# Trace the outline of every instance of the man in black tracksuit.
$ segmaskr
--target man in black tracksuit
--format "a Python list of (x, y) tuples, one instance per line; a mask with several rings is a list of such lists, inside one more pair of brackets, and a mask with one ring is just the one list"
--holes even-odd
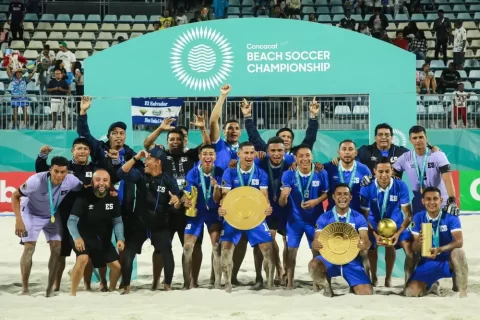
[[(93, 164), (89, 162), (90, 148), (87, 140), (83, 137), (78, 137), (73, 141), (72, 150), (72, 154), (73, 158), (69, 162), (68, 170), (73, 174), (86, 186), (91, 185), (92, 176), (95, 169)], [(73, 207), (74, 202), (78, 196), (78, 192), (69, 192), (58, 208), (63, 224), (60, 265), (58, 271), (54, 287), (54, 291), (59, 291), (62, 275), (65, 268), (66, 257), (70, 256), (72, 249), (69, 233), (67, 227), (67, 222)], [(47, 159), (49, 154), (52, 150), (49, 146), (45, 146), (40, 149), (40, 153), (37, 158), (35, 164), (36, 173), (40, 172), (49, 171), (50, 167), (47, 163)], [(90, 290), (90, 283), (93, 267), (85, 268), (85, 275), (84, 279), (86, 290)], [(106, 268), (100, 269), (101, 289), (106, 289)]]
[(10, 3), (9, 7), (10, 21), (10, 27), (12, 35), (13, 40), (23, 40), (23, 36), (24, 28), (23, 26), (24, 22), (24, 17), (26, 9), (24, 3), (18, 0), (15, 0)]

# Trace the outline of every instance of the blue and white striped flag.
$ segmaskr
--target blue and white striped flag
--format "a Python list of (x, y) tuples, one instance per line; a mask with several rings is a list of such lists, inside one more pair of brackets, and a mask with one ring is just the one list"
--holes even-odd
[(132, 98), (132, 105), (131, 109), (132, 113), (132, 123), (135, 125), (153, 125), (157, 126), (161, 124), (165, 118), (177, 118), (183, 105), (183, 99), (167, 99), (145, 98)]

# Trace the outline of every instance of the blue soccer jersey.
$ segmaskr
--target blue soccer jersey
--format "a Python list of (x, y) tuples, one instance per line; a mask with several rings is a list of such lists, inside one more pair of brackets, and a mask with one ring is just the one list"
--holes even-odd
[(216, 155), (215, 166), (219, 167), (224, 170), (228, 167), (229, 162), (232, 160), (238, 160), (238, 154), (237, 156), (238, 147), (238, 143), (235, 145), (231, 145), (220, 137), (218, 141), (212, 144), (216, 151)]
[[(351, 208), (357, 211), (360, 211), (360, 183), (363, 177), (371, 174), (369, 168), (365, 165), (355, 160), (355, 166), (347, 170), (341, 168), (341, 163), (337, 166), (330, 162), (324, 164), (324, 169), (328, 174), (329, 183), (330, 191), (328, 194), (328, 210), (331, 210), (335, 205), (333, 198), (333, 191), (338, 184), (343, 182), (349, 185), (351, 189), (352, 193), (352, 200), (350, 204)], [(352, 177), (352, 172), (355, 171), (354, 177)]]

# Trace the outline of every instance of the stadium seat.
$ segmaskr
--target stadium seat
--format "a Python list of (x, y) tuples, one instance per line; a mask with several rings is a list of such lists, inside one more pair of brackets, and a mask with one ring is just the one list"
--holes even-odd
[(302, 6), (313, 6), (315, 5), (313, 1), (314, 0), (302, 0), (301, 3)]
[(50, 40), (58, 40), (60, 41), (64, 39), (63, 33), (59, 32), (51, 32), (48, 38)]
[[(412, 13), (411, 21), (420, 22), (426, 21), (425, 20), (425, 16), (422, 14), (418, 13), (414, 13), (413, 15)], [(418, 25), (417, 26), (418, 28)]]
[[(327, 7), (318, 7), (316, 13), (319, 14), (323, 14), (327, 15), (330, 14), (329, 8)], [(303, 7), (302, 9), (302, 13), (306, 14), (315, 13), (315, 12), (314, 8), (310, 7)]]
[(434, 37), (431, 31), (424, 31), (426, 39), (434, 39)]
[(24, 21), (29, 22), (34, 22), (34, 23), (38, 22), (38, 16), (35, 14), (30, 13), (26, 13), (24, 19)]
[(240, 9), (237, 7), (229, 7), (228, 10), (228, 14), (235, 14), (239, 15), (240, 13)]
[(480, 81), (476, 81), (475, 83), (475, 87), (473, 87), (477, 90), (480, 90)]
[(77, 60), (83, 60), (88, 58), (88, 52), (83, 50), (79, 50), (75, 51), (75, 56)]
[(334, 15), (334, 16), (332, 20), (335, 23), (339, 23), (344, 17), (344, 15), (342, 14), (338, 14)]
[(101, 19), (100, 15), (96, 14), (90, 14), (89, 16), (88, 14), (87, 22), (92, 23), (101, 23)]
[(64, 38), (67, 40), (74, 40), (79, 41), (80, 37), (78, 33), (79, 32), (68, 32), (66, 33)]
[(36, 50), (25, 50), (25, 53), (24, 51), (23, 55), (27, 60), (33, 60), (38, 58), (39, 54)]
[(329, 5), (332, 6), (343, 6), (342, 0), (330, 0), (330, 1)]
[(67, 27), (66, 23), (61, 23), (57, 22), (56, 24), (55, 22), (52, 28), (52, 31), (56, 31), (63, 32), (67, 31), (68, 28)]
[(41, 22), (55, 22), (56, 20), (54, 15), (52, 14), (42, 14), (41, 18), (40, 19)]
[(131, 31), (131, 27), (130, 24), (118, 24), (116, 28), (116, 31), (119, 32), (129, 32)]
[(242, 2), (242, 6), (245, 7), (252, 7), (254, 5), (254, 1), (252, 0), (243, 0)]
[[(416, 23), (419, 30), (423, 30), (424, 31), (429, 30), (430, 32), (431, 28), (427, 22), (416, 22), (418, 23)], [(422, 18), (422, 21), (423, 21), (426, 19)]]
[(446, 13), (452, 12), (453, 11), (450, 5), (446, 4), (442, 4), (444, 5), (439, 5), (438, 10), (442, 10)]
[(23, 39), (28, 41), (29, 40), (31, 39), (30, 34), (29, 32), (25, 31), (23, 33)]
[(3, 13), (8, 13), (9, 11), (9, 5), (0, 5), (0, 12)]
[(430, 63), (430, 67), (433, 69), (442, 69), (446, 68), (443, 60), (432, 60)]
[(57, 17), (56, 21), (61, 22), (69, 23), (71, 22), (70, 15), (68, 14), (59, 14)]
[[(332, 6), (331, 13), (334, 14), (339, 14), (344, 15), (344, 11), (343, 7), (339, 6), (334, 6), (333, 8)], [(317, 11), (318, 13), (318, 8)]]
[(130, 15), (121, 15), (119, 19), (119, 23), (125, 23), (132, 24), (134, 20), (132, 16)]
[(130, 35), (130, 39), (131, 39), (142, 36), (144, 34), (140, 32), (132, 32)]
[(42, 41), (37, 41), (33, 40), (29, 42), (28, 47), (29, 50), (43, 50), (43, 45)]
[[(149, 24), (147, 28), (147, 32), (153, 32), (154, 30), (153, 24)], [(239, 17), (241, 16), (235, 15), (232, 16), (237, 16), (237, 18), (241, 18)], [(231, 17), (229, 14), (229, 18)]]
[[(236, 19), (241, 17), (238, 15), (229, 15), (228, 18), (231, 19)], [(133, 29), (132, 30), (133, 32)]]
[(103, 23), (101, 26), (100, 31), (107, 32), (113, 32), (117, 29), (115, 29), (115, 25), (112, 23)]
[[(356, 15), (352, 15), (351, 18), (355, 20), (357, 23), (362, 22), (363, 22), (367, 19), (364, 19), (361, 15), (355, 14)], [(391, 23), (388, 25), (392, 25), (395, 26), (393, 25), (395, 24)]]
[(462, 81), (464, 82), (460, 82), (464, 84), (464, 87), (465, 91), (469, 91), (474, 89), (473, 88), (470, 82), (466, 81)]
[(128, 34), (124, 32), (118, 32), (114, 34), (113, 39), (117, 40), (119, 37), (123, 37), (126, 41), (129, 37)]
[(395, 21), (398, 22), (409, 21), (408, 15), (404, 14), (397, 14), (395, 17)]
[(5, 92), (5, 87), (3, 82), (0, 82), (0, 94), (2, 94), (2, 96)]
[[(467, 30), (473, 29), (477, 29), (477, 28), (476, 24), (472, 21), (466, 21), (463, 23), (463, 27)], [(470, 15), (470, 20), (472, 20), (471, 16)]]
[(47, 33), (43, 31), (38, 31), (34, 32), (34, 33), (32, 37), (33, 40), (44, 40), (48, 39)]
[(369, 113), (368, 106), (362, 105), (355, 105), (353, 109), (353, 115), (368, 115)]
[(477, 28), (477, 30), (468, 30), (467, 33), (467, 39), (471, 40), (472, 39), (480, 39), (480, 32)]
[(417, 115), (424, 115), (426, 114), (426, 110), (424, 105), (422, 104), (417, 104)]
[(85, 50), (89, 51), (93, 50), (93, 48), (91, 42), (87, 41), (80, 41), (77, 45), (77, 50)]
[(428, 13), (426, 17), (426, 21), (431, 22), (435, 21), (438, 17), (437, 13)]
[(430, 104), (428, 107), (428, 114), (436, 115), (440, 115), (445, 114), (445, 111), (442, 105), (434, 104)]
[(95, 41), (96, 39), (95, 34), (92, 32), (83, 32), (81, 35), (80, 40), (85, 41)]
[(458, 70), (459, 73), (462, 80), (464, 80), (468, 79), (468, 78), (467, 74), (465, 70)]
[(425, 60), (416, 60), (416, 69), (422, 69), (423, 65), (425, 62)]
[(328, 6), (328, 4), (327, 0), (315, 0), (315, 5), (316, 7), (323, 6)]
[(84, 16), (86, 15), (80, 14), (74, 14), (71, 20), (71, 22), (82, 23), (86, 23), (87, 21), (86, 17)]
[(118, 23), (117, 16), (115, 15), (105, 15), (105, 16), (103, 20), (104, 23)]
[(87, 23), (86, 25), (85, 23), (84, 31), (94, 32), (98, 32), (99, 31), (98, 24), (94, 23)]
[(70, 23), (70, 25), (68, 27), (68, 31), (77, 32), (81, 32), (83, 31), (83, 27), (81, 23)]
[(150, 17), (149, 22), (154, 23), (159, 22), (160, 16), (158, 15), (153, 15), (151, 16)]
[(9, 81), (9, 79), (8, 75), (6, 71), (0, 71), (0, 81)]
[(140, 24), (144, 24), (148, 23), (148, 17), (145, 15), (136, 15), (134, 21), (135, 24), (139, 23)]
[(98, 51), (101, 50), (103, 50), (109, 48), (109, 43), (106, 41), (97, 41), (95, 45), (94, 49)]
[(39, 87), (36, 86), (35, 82), (32, 81), (27, 84), (27, 94), (39, 94)]
[(480, 68), (480, 64), (478, 60), (474, 59), (467, 59), (464, 64), (464, 68)]
[(59, 45), (58, 41), (53, 40), (49, 40), (45, 43), (48, 44), (50, 47), (50, 49), (56, 51), (54, 50), (59, 50)]
[(51, 31), (52, 29), (52, 27), (50, 23), (46, 22), (39, 22), (36, 28), (35, 27), (35, 31)]
[(76, 45), (74, 41), (65, 41), (69, 50), (73, 52), (74, 51), (76, 50)]
[(434, 77), (438, 79), (441, 78), (441, 75), (443, 71), (441, 70), (436, 70), (434, 73)]
[[(27, 31), (34, 31), (35, 29), (34, 24), (31, 22), (24, 22), (24, 30)], [(5, 29), (8, 29), (6, 28), (8, 27), (4, 26)]]
[(269, 16), (265, 15), (259, 15), (258, 18), (269, 18)]
[[(131, 29), (132, 32), (146, 32), (146, 28), (145, 24), (134, 24)], [(231, 18), (231, 16), (228, 17)]]
[(241, 0), (229, 0), (228, 4), (230, 5), (228, 6), (237, 6), (237, 7), (241, 6), (240, 1)]
[(476, 81), (480, 80), (480, 70), (471, 70), (469, 73), (469, 78), (468, 76), (469, 81)]
[(100, 32), (97, 38), (97, 40), (110, 41), (114, 40), (113, 39), (112, 34), (109, 32)]
[(330, 15), (319, 15), (317, 19), (318, 22), (321, 23), (331, 23), (332, 21)]
[(349, 106), (347, 105), (336, 105), (334, 111), (334, 116), (342, 116), (351, 115), (351, 111)]
[(457, 13), (464, 12), (469, 12), (469, 11), (466, 7), (465, 5), (461, 4), (457, 4), (453, 6), (453, 12)]
[(457, 16), (457, 20), (464, 21), (471, 20), (472, 18), (470, 14), (468, 13), (459, 13)]

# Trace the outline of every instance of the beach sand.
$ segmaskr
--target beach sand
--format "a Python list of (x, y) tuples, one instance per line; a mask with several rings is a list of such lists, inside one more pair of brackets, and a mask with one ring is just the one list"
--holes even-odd
[[(45, 292), (47, 281), (49, 248), (42, 233), (36, 248), (30, 282), (31, 296), (21, 296), (19, 261), (22, 251), (19, 240), (14, 234), (14, 217), (0, 217), (0, 320), (27, 319), (35, 320), (78, 319), (121, 320), (160, 319), (191, 320), (210, 319), (299, 320), (324, 318), (329, 320), (338, 319), (372, 320), (399, 319), (434, 319), (439, 320), (480, 319), (480, 250), (476, 248), (480, 240), (480, 216), (462, 216), (464, 235), (464, 245), (469, 265), (469, 277), (468, 298), (461, 299), (451, 290), (452, 284), (451, 279), (441, 280), (441, 296), (430, 295), (422, 298), (406, 298), (399, 295), (404, 279), (394, 279), (392, 288), (383, 288), (384, 277), (379, 278), (379, 285), (374, 296), (357, 296), (348, 293), (346, 282), (341, 278), (333, 279), (333, 288), (338, 297), (326, 298), (321, 293), (313, 294), (307, 268), (311, 253), (304, 238), (299, 251), (295, 276), (297, 281), (296, 289), (289, 291), (285, 289), (253, 291), (248, 289), (255, 279), (252, 248), (249, 248), (239, 274), (239, 279), (245, 286), (236, 287), (231, 294), (208, 288), (210, 273), (210, 243), (206, 238), (203, 247), (204, 258), (200, 276), (200, 288), (185, 291), (179, 290), (183, 284), (181, 265), (182, 248), (177, 238), (173, 243), (176, 266), (172, 292), (150, 291), (152, 277), (151, 256), (153, 249), (149, 242), (144, 243), (143, 252), (139, 257), (139, 280), (133, 283), (134, 289), (131, 295), (123, 296), (118, 293), (83, 292), (83, 282), (76, 297), (69, 297), (69, 277), (67, 272), (74, 265), (74, 254), (68, 259), (61, 290), (56, 297), (46, 299)], [(279, 244), (282, 250), (281, 238)]]

